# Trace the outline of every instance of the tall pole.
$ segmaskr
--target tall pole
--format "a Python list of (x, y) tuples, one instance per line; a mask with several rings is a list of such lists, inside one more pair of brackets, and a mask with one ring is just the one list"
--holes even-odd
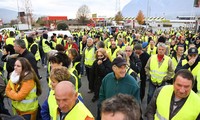
[(149, 11), (149, 0), (147, 0), (147, 11), (146, 24), (146, 29), (148, 25), (148, 23)]
[(18, 23), (22, 22), (21, 21), (20, 18), (19, 7), (18, 0), (17, 0), (17, 4), (18, 14)]

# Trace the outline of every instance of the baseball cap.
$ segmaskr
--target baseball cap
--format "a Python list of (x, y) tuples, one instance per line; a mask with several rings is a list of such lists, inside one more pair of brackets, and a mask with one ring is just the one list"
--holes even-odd
[(148, 42), (143, 42), (142, 44), (142, 48), (146, 48), (148, 46)]
[(189, 49), (188, 52), (189, 55), (194, 54), (198, 54), (198, 52), (197, 48), (193, 47)]
[(118, 67), (121, 67), (122, 65), (126, 65), (127, 63), (125, 59), (121, 57), (117, 57), (113, 60), (112, 65), (112, 66), (115, 65)]

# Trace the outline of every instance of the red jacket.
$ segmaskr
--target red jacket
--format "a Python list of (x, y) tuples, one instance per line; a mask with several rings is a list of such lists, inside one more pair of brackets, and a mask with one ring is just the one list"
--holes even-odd
[(65, 50), (67, 50), (71, 48), (73, 48), (77, 50), (78, 52), (78, 45), (75, 43), (72, 44), (72, 47), (69, 48), (69, 43), (66, 43)]

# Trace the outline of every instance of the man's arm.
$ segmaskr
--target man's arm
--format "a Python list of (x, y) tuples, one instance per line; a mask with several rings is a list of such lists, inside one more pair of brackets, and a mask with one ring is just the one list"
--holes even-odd
[(164, 78), (163, 80), (165, 81), (170, 80), (171, 80), (172, 76), (173, 78), (175, 68), (174, 67), (171, 59), (169, 59), (168, 64), (168, 69), (167, 74)]
[(163, 87), (161, 87), (157, 89), (154, 94), (150, 102), (147, 107), (146, 112), (145, 110), (145, 115), (147, 118), (147, 120), (154, 120), (154, 116), (156, 112), (157, 107), (156, 104), (156, 100), (160, 91), (162, 88)]
[(151, 74), (150, 76), (150, 66), (151, 56), (148, 60), (146, 65), (145, 68), (146, 75), (150, 78)]

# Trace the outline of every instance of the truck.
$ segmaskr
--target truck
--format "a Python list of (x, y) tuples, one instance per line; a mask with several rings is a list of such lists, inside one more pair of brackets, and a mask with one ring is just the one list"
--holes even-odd
[(20, 30), (25, 31), (33, 29), (32, 28), (32, 26), (27, 24), (16, 24), (15, 27), (16, 29), (22, 31)]

